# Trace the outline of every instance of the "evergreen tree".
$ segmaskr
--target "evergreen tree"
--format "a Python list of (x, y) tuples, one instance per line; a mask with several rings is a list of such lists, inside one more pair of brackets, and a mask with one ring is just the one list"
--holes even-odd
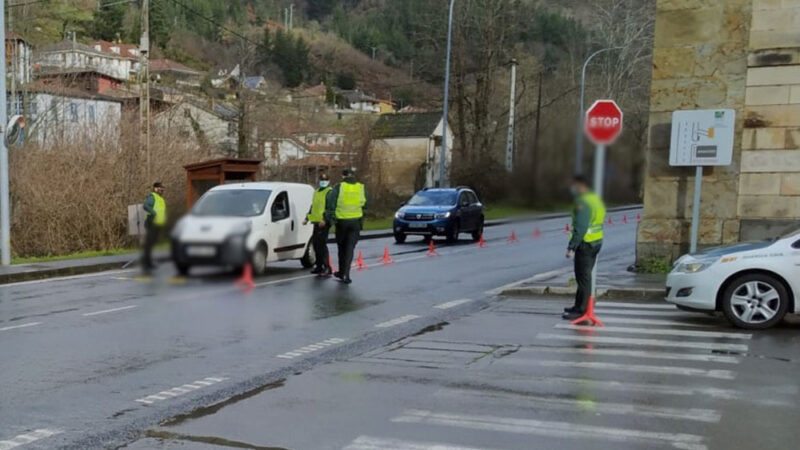
[(117, 4), (98, 8), (93, 14), (93, 18), (89, 30), (92, 37), (98, 39), (112, 41), (116, 39), (118, 33), (122, 33), (124, 19), (128, 5), (124, 4)]

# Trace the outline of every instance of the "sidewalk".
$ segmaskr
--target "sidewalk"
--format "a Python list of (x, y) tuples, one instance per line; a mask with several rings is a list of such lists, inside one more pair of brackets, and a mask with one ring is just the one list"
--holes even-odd
[[(624, 298), (630, 300), (658, 300), (663, 299), (666, 279), (666, 274), (645, 274), (633, 272), (628, 270), (633, 263), (633, 255), (616, 255), (606, 259), (601, 259), (598, 266), (597, 283), (597, 296), (607, 298)], [(505, 287), (499, 291), (499, 295), (508, 296), (524, 296), (557, 295), (574, 296), (576, 289), (572, 266), (563, 269), (544, 273)]]

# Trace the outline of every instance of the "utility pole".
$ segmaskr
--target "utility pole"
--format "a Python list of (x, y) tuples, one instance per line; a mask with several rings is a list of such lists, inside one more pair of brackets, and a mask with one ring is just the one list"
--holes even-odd
[(146, 177), (148, 182), (152, 182), (151, 177), (152, 170), (151, 163), (150, 138), (150, 120), (149, 51), (150, 46), (149, 35), (149, 0), (143, 0), (142, 5), (141, 16), (142, 32), (140, 40), (140, 61), (139, 76), (140, 98), (139, 110), (140, 114), (140, 152), (145, 154), (146, 158)]
[(452, 38), (453, 14), (455, 0), (450, 0), (449, 13), (445, 70), (444, 92), (443, 105), (442, 134), (442, 144), (439, 157), (439, 187), (447, 187), (446, 166), (448, 147), (447, 130), (448, 132), (448, 109), (449, 95), (450, 73), (450, 61)]
[[(8, 150), (5, 143), (5, 135), (0, 136), (0, 263), (3, 265), (10, 265), (11, 261), (10, 242), (10, 200), (9, 177)], [(5, 44), (0, 47), (0, 62), (2, 62), (0, 72), (0, 134), (6, 133), (7, 117), (6, 106), (7, 102), (6, 79), (6, 65)], [(5, 36), (5, 0), (0, 0), (0, 36)]]
[(289, 25), (288, 27), (290, 30), (293, 29), (293, 17), (294, 3), (292, 3), (291, 5), (290, 3), (289, 14)]
[(372, 53), (372, 60), (375, 60), (377, 47), (371, 47)]
[(514, 137), (515, 115), (515, 106), (516, 100), (515, 96), (517, 59), (513, 59), (510, 61), (511, 67), (510, 101), (509, 112), (509, 119), (507, 136), (506, 155), (506, 171), (510, 173), (513, 172), (514, 158)]
[[(11, 82), (10, 91), (12, 98), (11, 103), (12, 111), (6, 111), (9, 117), (20, 113), (17, 107), (16, 76), (19, 65), (16, 57), (17, 55), (18, 44), (16, 40), (12, 38), (11, 55), (7, 55), (9, 58), (11, 69)], [(9, 0), (8, 25), (8, 31), (13, 33), (13, 0)]]
[(538, 162), (539, 140), (539, 135), (541, 115), (542, 86), (543, 80), (543, 72), (540, 70), (538, 80), (538, 88), (536, 112), (536, 122), (534, 131), (533, 148), (531, 157), (532, 177), (532, 182), (535, 188), (538, 179), (537, 176)]

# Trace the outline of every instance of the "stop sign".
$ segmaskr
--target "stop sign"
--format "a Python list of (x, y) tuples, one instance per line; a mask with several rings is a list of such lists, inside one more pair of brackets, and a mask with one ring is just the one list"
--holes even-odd
[(584, 125), (586, 134), (592, 142), (598, 145), (607, 145), (613, 143), (621, 133), (623, 126), (623, 113), (614, 100), (598, 100), (587, 110)]

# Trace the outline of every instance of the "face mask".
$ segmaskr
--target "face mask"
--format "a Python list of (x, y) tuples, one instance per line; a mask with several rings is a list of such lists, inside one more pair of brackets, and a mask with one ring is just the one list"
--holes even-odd
[(328, 187), (329, 183), (330, 182), (326, 180), (322, 180), (319, 182), (319, 186), (322, 188), (324, 188)]

